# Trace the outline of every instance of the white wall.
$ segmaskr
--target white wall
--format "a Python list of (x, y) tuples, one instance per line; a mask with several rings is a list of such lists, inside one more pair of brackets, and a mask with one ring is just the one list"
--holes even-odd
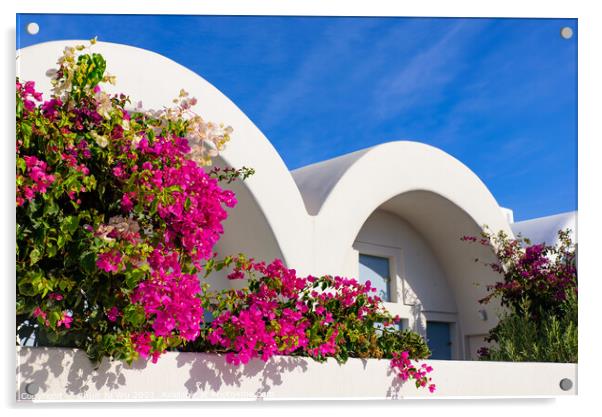
[[(244, 183), (237, 181), (226, 187), (235, 192), (238, 203), (234, 208), (228, 208), (228, 218), (223, 222), (224, 233), (214, 248), (218, 259), (222, 259), (228, 256), (235, 256), (242, 253), (249, 257), (268, 262), (276, 258), (283, 259), (283, 255), (275, 233), (253, 194)], [(228, 280), (226, 276), (230, 269), (212, 273), (207, 279), (213, 291), (229, 288), (240, 288), (245, 285), (245, 281), (237, 280)]]
[[(350, 398), (373, 399), (463, 397), (487, 396), (498, 397), (550, 396), (573, 395), (577, 394), (577, 364), (439, 361), (435, 360), (427, 361), (435, 368), (431, 375), (437, 386), (436, 394), (431, 394), (426, 390), (417, 390), (411, 381), (403, 384), (390, 372), (389, 361), (373, 359), (366, 360), (350, 359), (345, 365), (338, 365), (334, 359), (319, 363), (307, 358), (293, 357), (273, 357), (265, 363), (257, 359), (244, 366), (238, 367), (227, 365), (221, 355), (198, 353), (165, 353), (156, 364), (139, 360), (131, 366), (119, 361), (105, 361), (95, 370), (83, 351), (70, 349), (19, 348), (17, 352), (17, 399), (21, 401), (91, 400), (106, 401), (157, 400), (217, 400), (298, 399), (337, 399)], [(567, 391), (561, 390), (559, 384), (562, 378), (572, 379), (573, 387)]]
[(453, 295), (442, 267), (428, 244), (414, 228), (406, 221), (397, 215), (381, 210), (376, 210), (368, 219), (362, 227), (357, 237), (355, 246), (360, 243), (373, 245), (376, 251), (380, 245), (391, 248), (400, 254), (397, 276), (400, 280), (403, 288), (398, 301), (407, 305), (421, 304), (422, 310), (453, 313), (457, 312)]
[[(427, 242), (410, 224), (398, 215), (379, 209), (374, 212), (363, 225), (353, 245), (352, 252), (389, 258), (391, 272), (391, 302), (384, 303), (391, 313), (407, 320), (408, 327), (425, 337), (428, 324), (426, 320), (440, 320), (452, 323), (452, 359), (464, 359), (460, 344), (461, 336), (458, 331), (455, 298), (443, 269)], [(359, 263), (356, 255), (355, 263), (347, 268), (353, 267), (351, 276), (358, 276)]]
[(488, 335), (484, 334), (479, 335), (472, 335), (467, 337), (466, 344), (466, 348), (467, 352), (466, 353), (467, 359), (474, 360), (479, 360), (478, 350), (482, 347), (490, 347), (491, 343), (485, 341), (484, 338)]

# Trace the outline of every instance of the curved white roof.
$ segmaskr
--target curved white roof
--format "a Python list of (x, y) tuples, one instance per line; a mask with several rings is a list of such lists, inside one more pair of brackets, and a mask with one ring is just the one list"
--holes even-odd
[(554, 245), (558, 243), (558, 231), (566, 229), (570, 229), (573, 242), (577, 243), (577, 211), (573, 211), (517, 222), (510, 225), (515, 235), (520, 233), (522, 237), (528, 238), (532, 244), (541, 243), (545, 243), (550, 245)]
[[(340, 213), (347, 212), (349, 206), (353, 205), (355, 214), (364, 203), (370, 213), (391, 198), (402, 193), (420, 190), (433, 192), (446, 198), (468, 212), (480, 226), (485, 225), (509, 231), (507, 217), (485, 185), (468, 167), (450, 155), (439, 149), (426, 144), (410, 141), (396, 141), (385, 143), (301, 168), (291, 172), (300, 191), (309, 214), (320, 217), (326, 216), (330, 210), (338, 217)], [(361, 224), (365, 219), (360, 217)]]
[(310, 215), (317, 215), (326, 199), (332, 190), (347, 171), (355, 162), (373, 148), (367, 148), (358, 151), (320, 162), (302, 167), (291, 172), (296, 183), (302, 195), (307, 210)]

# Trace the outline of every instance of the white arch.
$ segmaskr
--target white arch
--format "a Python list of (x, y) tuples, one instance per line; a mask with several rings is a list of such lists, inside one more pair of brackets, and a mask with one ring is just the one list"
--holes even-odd
[(316, 217), (316, 230), (320, 235), (315, 241), (332, 247), (328, 254), (331, 259), (338, 258), (332, 251), (338, 249), (331, 245), (334, 238), (341, 246), (348, 247), (369, 215), (377, 208), (398, 195), (414, 191), (426, 191), (445, 198), (468, 214), (477, 225), (487, 225), (494, 230), (503, 230), (512, 237), (512, 232), (505, 217), (495, 199), (482, 181), (467, 167), (455, 158), (439, 149), (422, 143), (407, 141), (396, 141), (379, 145), (293, 171), (293, 176), (301, 192), (308, 211)]
[[(443, 265), (452, 288), (464, 334), (485, 333), (492, 323), (479, 322), (477, 300), (485, 295), (485, 285), (501, 278), (475, 262), (474, 258), (491, 259), (490, 250), (460, 241), (460, 236), (479, 234), (482, 225), (487, 225), (494, 231), (502, 230), (512, 236), (512, 232), (504, 214), (486, 186), (469, 168), (448, 154), (434, 147), (415, 142), (399, 141), (380, 145), (294, 171), (293, 175), (303, 195), (306, 206), (316, 217), (314, 241), (314, 261), (317, 274), (340, 270), (342, 265), (349, 264), (349, 251), (363, 224), (374, 211), (380, 208), (394, 213), (407, 220), (424, 236)], [(354, 269), (348, 268), (343, 273), (349, 274)], [(481, 286), (476, 288), (473, 282), (481, 282)], [(326, 182), (320, 178), (330, 178)]]
[[(304, 208), (300, 193), (282, 159), (266, 137), (236, 105), (216, 88), (197, 74), (174, 61), (154, 52), (122, 44), (98, 42), (92, 50), (103, 55), (107, 62), (107, 71), (117, 77), (116, 87), (106, 85), (106, 90), (113, 93), (123, 92), (129, 95), (134, 103), (141, 100), (146, 108), (159, 109), (170, 104), (182, 88), (199, 99), (194, 110), (207, 120), (224, 123), (234, 127), (231, 141), (221, 155), (222, 160), (228, 165), (239, 168), (243, 166), (255, 168), (256, 174), (246, 181), (244, 187), (249, 191), (245, 194), (254, 200), (244, 205), (256, 209), (248, 218), (237, 218), (237, 228), (246, 223), (252, 226), (258, 222), (268, 225), (278, 247), (263, 252), (281, 256), (289, 265), (307, 265), (307, 249), (311, 245), (309, 230), (310, 219)], [(56, 68), (56, 61), (65, 47), (89, 43), (81, 40), (65, 40), (38, 44), (17, 51), (17, 74), (24, 80), (35, 80), (37, 89), (47, 97), (51, 88), (49, 78), (45, 76), (47, 69)], [(242, 249), (253, 244), (249, 241)], [(240, 209), (235, 215), (240, 216)]]

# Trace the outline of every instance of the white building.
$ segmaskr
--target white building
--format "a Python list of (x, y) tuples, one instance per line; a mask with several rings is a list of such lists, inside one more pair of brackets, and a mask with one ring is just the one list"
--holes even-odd
[[(369, 279), (380, 289), (390, 311), (401, 316), (405, 325), (428, 337), (436, 359), (471, 359), (483, 342), (483, 337), (496, 322), (497, 308), (494, 304), (483, 306), (476, 302), (486, 294), (485, 286), (498, 280), (499, 276), (473, 260), (493, 260), (487, 248), (462, 242), (463, 235), (478, 235), (484, 224), (494, 231), (519, 232), (535, 241), (551, 241), (558, 229), (568, 226), (575, 230), (575, 212), (512, 224), (512, 212), (500, 207), (483, 182), (464, 164), (439, 149), (419, 143), (404, 141), (390, 142), (289, 172), (281, 158), (269, 141), (235, 104), (197, 74), (156, 53), (124, 45), (100, 43), (93, 48), (107, 59), (109, 72), (118, 76), (115, 91), (126, 92), (135, 101), (142, 100), (146, 108), (158, 108), (170, 103), (181, 87), (199, 99), (197, 112), (208, 120), (227, 123), (235, 129), (231, 140), (219, 163), (236, 167), (254, 167), (256, 174), (243, 183), (233, 185), (239, 202), (225, 224), (225, 234), (216, 249), (221, 256), (243, 253), (266, 262), (278, 257), (301, 274), (328, 274)], [(45, 72), (54, 66), (65, 45), (81, 43), (61, 41), (32, 46), (19, 51), (17, 74), (24, 80), (35, 80), (40, 91), (49, 92), (50, 85)], [(211, 281), (215, 286), (242, 285), (214, 275)]]

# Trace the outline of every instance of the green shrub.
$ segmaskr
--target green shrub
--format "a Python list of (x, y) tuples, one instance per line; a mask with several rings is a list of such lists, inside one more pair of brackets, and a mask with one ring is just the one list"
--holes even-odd
[(551, 362), (577, 362), (577, 284), (576, 245), (571, 241), (569, 229), (558, 231), (559, 245), (533, 244), (527, 239), (520, 236), (511, 240), (502, 230), (497, 234), (492, 234), (485, 230), (480, 237), (464, 236), (462, 240), (491, 247), (497, 259), (492, 263), (484, 263), (488, 267), (501, 275), (501, 280), (487, 287), (488, 295), (478, 302), (485, 304), (494, 299), (499, 299), (501, 306), (507, 309), (500, 319), (498, 325), (491, 330), (485, 340), (493, 343), (492, 347), (479, 349), (480, 358), (485, 360)]
[(529, 362), (551, 362), (578, 363), (578, 327), (577, 298), (571, 295), (561, 307), (564, 314), (560, 315), (552, 314), (547, 315), (542, 312), (540, 321), (531, 320), (527, 307), (522, 311), (510, 313), (503, 316), (498, 325), (491, 331), (492, 341), (496, 341), (490, 348), (483, 351), (482, 359), (498, 361)]

